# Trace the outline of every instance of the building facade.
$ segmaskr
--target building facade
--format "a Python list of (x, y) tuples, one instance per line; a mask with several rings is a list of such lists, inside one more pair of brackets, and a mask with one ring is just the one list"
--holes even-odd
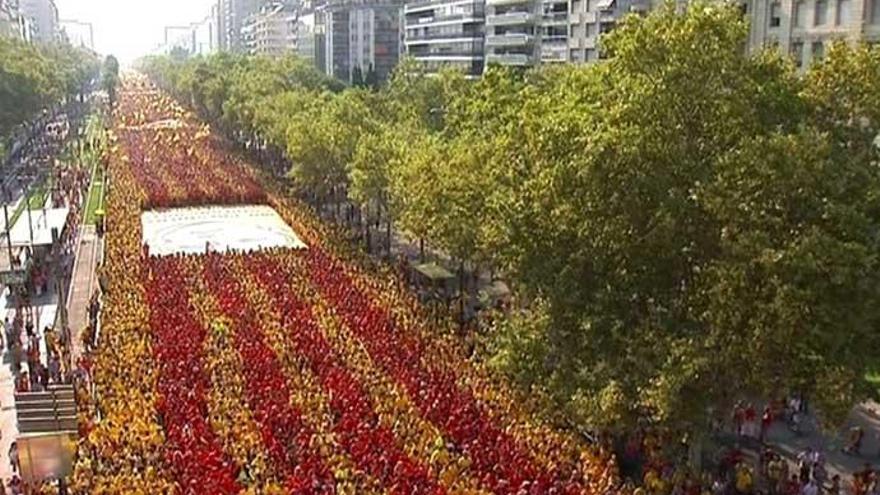
[(312, 10), (289, 17), (290, 30), (293, 49), (296, 55), (309, 62), (322, 72), (327, 73), (326, 56), (326, 40), (324, 20), (324, 12)]
[(223, 30), (223, 41), (222, 46), (224, 50), (235, 52), (243, 52), (247, 49), (243, 37), (243, 29), (245, 25), (246, 19), (252, 15), (259, 12), (262, 6), (265, 2), (262, 0), (220, 0), (218, 4), (219, 15), (222, 19), (220, 25)]
[(22, 16), (28, 18), (31, 24), (31, 34), (33, 41), (43, 43), (52, 43), (59, 40), (60, 30), (58, 10), (54, 0), (21, 0), (19, 7)]
[(94, 35), (94, 29), (91, 23), (74, 20), (60, 20), (60, 27), (70, 44), (74, 46), (86, 48), (95, 52)]
[(8, 0), (0, 0), (0, 37), (13, 38), (20, 38), (20, 19), (21, 17), (18, 11), (17, 4), (14, 4)]
[(749, 46), (754, 49), (770, 46), (790, 55), (799, 68), (804, 69), (814, 62), (822, 58), (829, 43), (836, 40), (859, 41), (863, 40), (872, 43), (880, 41), (880, 0), (752, 0), (742, 7), (750, 23)]
[(485, 3), (480, 0), (418, 0), (405, 4), (404, 11), (405, 45), (407, 55), (420, 62), (427, 71), (433, 72), (443, 67), (452, 67), (460, 69), (466, 74), (474, 76), (481, 74), (484, 68), (485, 49), (484, 45), (485, 33)]
[(218, 51), (216, 30), (217, 32), (216, 19), (213, 15), (209, 15), (200, 21), (192, 25), (193, 37), (193, 53), (197, 55), (207, 55)]
[(246, 19), (241, 35), (246, 51), (251, 54), (262, 55), (281, 55), (285, 53), (292, 53), (294, 49), (292, 37), (290, 17), (296, 17), (292, 9), (283, 4), (278, 3), (265, 6), (257, 13), (253, 14)]
[(531, 66), (540, 63), (541, 20), (540, 11), (542, 0), (487, 0), (486, 7), (486, 24), (485, 55), (487, 64), (494, 64), (516, 66)]
[(402, 48), (401, 18), (402, 6), (395, 2), (369, 2), (329, 4), (322, 8), (323, 12), (326, 32), (325, 55), (326, 64), (325, 73), (347, 82), (357, 82), (373, 76), (378, 81), (387, 80), (399, 60)]

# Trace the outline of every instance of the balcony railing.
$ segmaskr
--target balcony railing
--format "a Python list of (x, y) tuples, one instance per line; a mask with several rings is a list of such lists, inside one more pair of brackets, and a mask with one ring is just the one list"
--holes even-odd
[(480, 10), (472, 13), (437, 16), (421, 17), (414, 17), (406, 18), (405, 24), (407, 28), (429, 25), (435, 23), (454, 21), (462, 21), (466, 22), (470, 21), (475, 22), (481, 20), (485, 15), (484, 11)]
[(406, 13), (420, 11), (424, 11), (425, 9), (443, 5), (450, 3), (450, 0), (414, 0), (405, 2), (404, 11)]
[(487, 5), (492, 6), (504, 5), (525, 4), (531, 3), (532, 0), (486, 0)]
[(409, 52), (409, 55), (418, 60), (448, 60), (452, 59), (467, 60), (482, 60), (484, 57), (482, 50), (478, 51), (462, 51), (452, 52), (430, 53), (417, 53)]
[(485, 61), (489, 64), (496, 63), (494, 64), (520, 66), (529, 65), (532, 63), (532, 59), (529, 55), (523, 54), (488, 54)]
[(486, 45), (496, 47), (523, 46), (532, 43), (534, 40), (534, 36), (521, 33), (517, 33), (513, 34), (491, 35), (486, 37)]
[(514, 12), (498, 15), (491, 15), (486, 18), (486, 24), (490, 26), (514, 25), (521, 24), (528, 24), (533, 22), (536, 18), (535, 14), (528, 12)]
[(558, 12), (556, 13), (547, 13), (543, 14), (543, 20), (545, 24), (566, 24), (569, 20), (569, 14), (565, 12)]
[(456, 33), (430, 34), (410, 35), (408, 32), (404, 40), (408, 43), (426, 42), (436, 40), (457, 40), (462, 39), (473, 40), (482, 39), (482, 34), (473, 32), (460, 32)]

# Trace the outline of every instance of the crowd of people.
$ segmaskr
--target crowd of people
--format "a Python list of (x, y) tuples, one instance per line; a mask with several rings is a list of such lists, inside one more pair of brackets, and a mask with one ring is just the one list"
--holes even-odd
[[(38, 314), (34, 307), (42, 295), (52, 290), (57, 276), (59, 284), (67, 284), (71, 274), (76, 240), (84, 206), (83, 201), (88, 184), (89, 173), (74, 153), (63, 153), (64, 149), (73, 149), (84, 107), (78, 104), (69, 113), (58, 115), (41, 124), (16, 154), (15, 162), (10, 164), (15, 170), (4, 185), (7, 195), (6, 200), (11, 200), (13, 189), (28, 193), (28, 185), (42, 177), (47, 181), (47, 202), (34, 212), (34, 222), (38, 222), (44, 208), (68, 208), (68, 216), (59, 236), (47, 251), (37, 256), (28, 248), (24, 249), (26, 257), (31, 258), (29, 283), (11, 288), (15, 308), (7, 313), (0, 336), (0, 347), (8, 353), (16, 393), (40, 392), (48, 390), (54, 385), (71, 384), (80, 380), (83, 370), (74, 363), (72, 335), (69, 326), (54, 327), (55, 322), (40, 322), (46, 326), (37, 328)], [(12, 494), (32, 493), (21, 476), (17, 442), (13, 441), (8, 452), (13, 477), (0, 481), (0, 493), (6, 493), (7, 488)]]
[[(441, 487), (462, 493), (476, 490), (518, 494), (605, 492), (616, 486), (616, 471), (607, 454), (550, 427), (531, 413), (513, 392), (484, 370), (468, 362), (453, 332), (427, 322), (418, 303), (397, 279), (364, 272), (339, 240), (287, 195), (258, 182), (259, 172), (245, 172), (254, 182), (236, 180), (228, 161), (213, 158), (211, 139), (186, 139), (199, 126), (159, 95), (140, 89), (120, 92), (117, 131), (127, 134), (109, 165), (114, 182), (108, 201), (105, 273), (108, 290), (103, 299), (101, 346), (93, 367), (101, 421), (90, 421), (77, 463), (75, 485), (83, 492), (111, 491), (125, 485), (130, 491), (199, 493), (193, 487), (217, 493), (236, 493), (241, 489), (357, 493), (397, 490), (408, 493), (434, 493)], [(310, 249), (161, 257), (150, 256), (140, 243), (140, 212), (146, 205), (225, 204), (243, 199), (267, 202), (294, 228)], [(182, 121), (185, 125), (154, 128), (129, 113)], [(219, 183), (207, 184), (205, 177), (220, 177)], [(256, 195), (248, 184), (260, 184)]]

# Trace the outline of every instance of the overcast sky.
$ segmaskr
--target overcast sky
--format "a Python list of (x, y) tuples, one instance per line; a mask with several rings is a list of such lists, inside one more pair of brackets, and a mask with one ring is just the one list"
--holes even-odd
[(203, 18), (209, 14), (212, 0), (56, 0), (60, 18), (64, 20), (72, 19), (93, 23), (96, 48), (102, 54), (114, 54), (124, 63), (129, 62), (149, 52), (163, 41), (164, 27), (170, 25), (185, 25)]

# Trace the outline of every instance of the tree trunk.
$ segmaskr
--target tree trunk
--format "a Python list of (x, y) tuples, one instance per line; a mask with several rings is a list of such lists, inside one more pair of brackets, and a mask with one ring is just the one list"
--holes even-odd
[(388, 255), (391, 256), (392, 246), (392, 223), (390, 217), (386, 221), (386, 243)]

